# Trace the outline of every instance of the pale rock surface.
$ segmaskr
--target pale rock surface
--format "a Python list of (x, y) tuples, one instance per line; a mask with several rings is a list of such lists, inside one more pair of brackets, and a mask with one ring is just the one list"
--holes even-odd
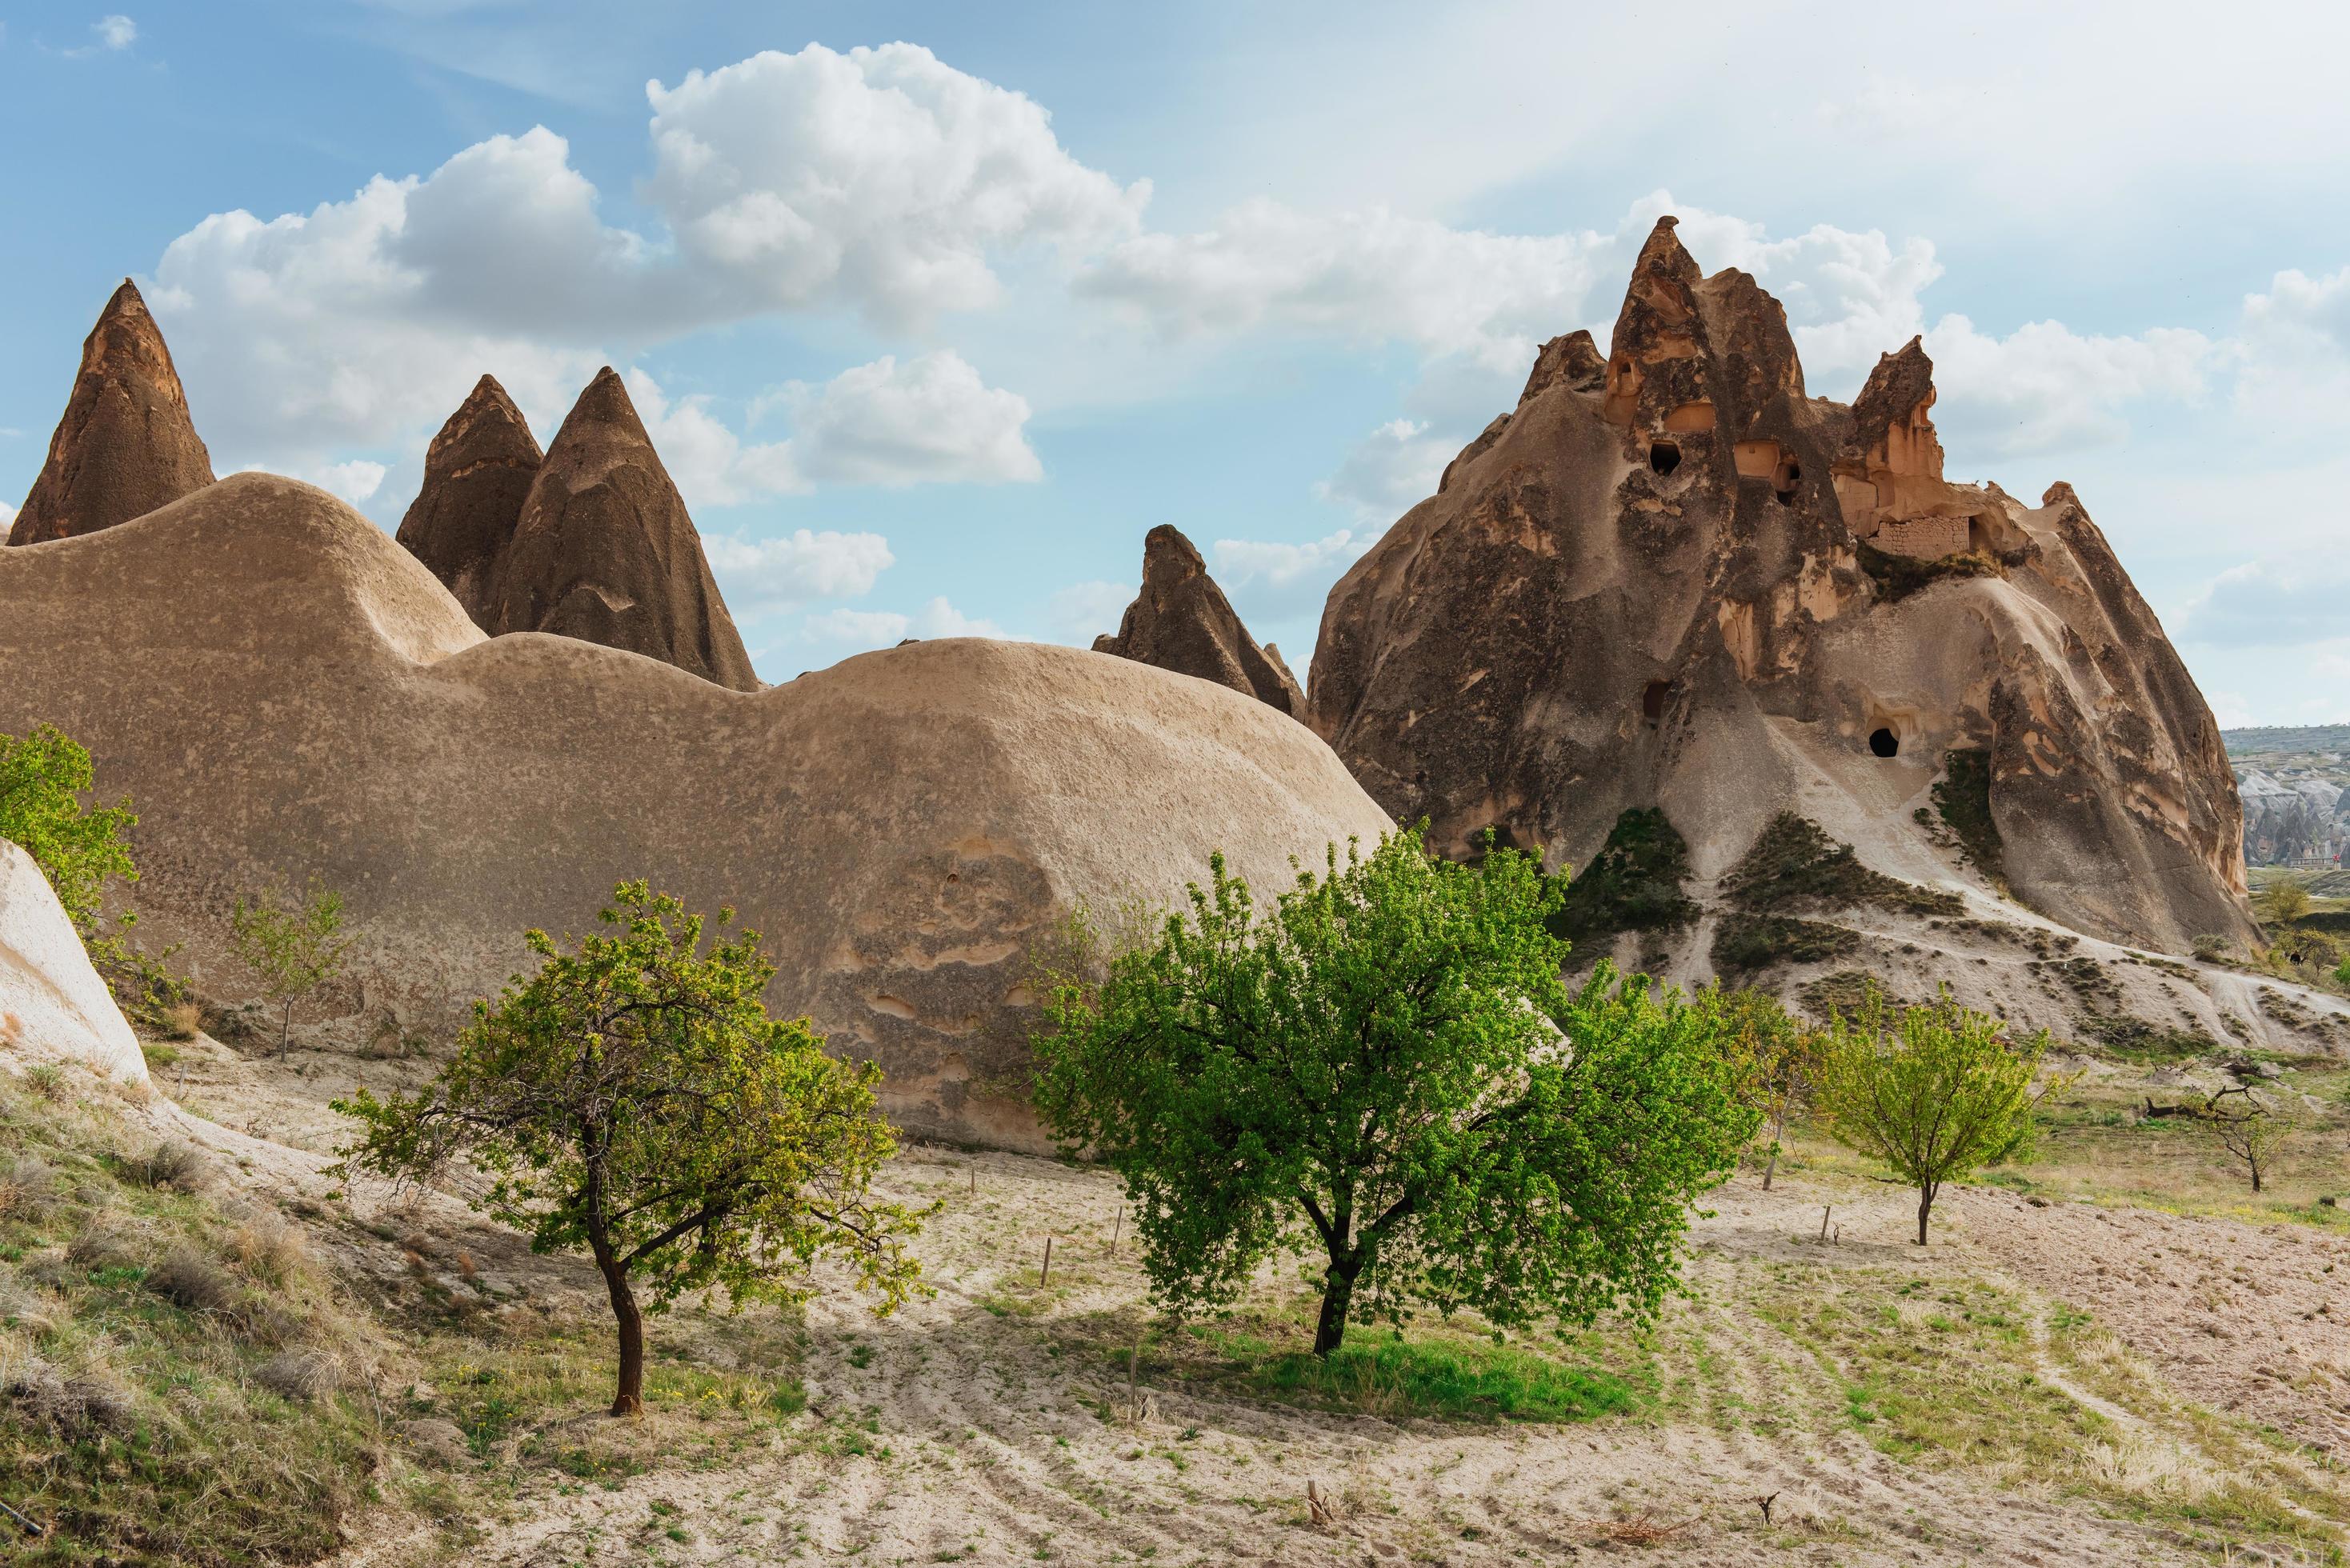
[[(49, 549), (0, 553), (0, 732), (49, 719), (92, 750), (103, 790), (136, 800), (141, 936), (189, 944), (183, 956), (208, 992), (228, 997), (251, 981), (226, 953), (227, 916), (240, 892), (316, 878), (345, 895), (357, 947), (337, 1023), (312, 1036), (355, 1042), (387, 1013), (447, 1035), (474, 999), (531, 964), (523, 931), (585, 932), (618, 880), (642, 877), (705, 910), (733, 903), (781, 966), (769, 1000), (781, 1012), (810, 1014), (837, 1052), (882, 1064), (889, 1111), (913, 1129), (1020, 1148), (1044, 1146), (1018, 1090), (1027, 1064), (1029, 950), (1073, 904), (1168, 903), (1218, 850), (1268, 897), (1333, 841), (1376, 838), (1388, 821), (1308, 729), (1234, 691), (1085, 650), (974, 639), (930, 640), (861, 656), (758, 694), (727, 691), (651, 658), (559, 637), (482, 634), (434, 576), (381, 531), (328, 493), (277, 476), (243, 473), (128, 526)], [(107, 636), (87, 636), (93, 606), (103, 606)]]
[(46, 1063), (76, 1063), (122, 1084), (145, 1083), (149, 1075), (138, 1041), (89, 960), (78, 932), (31, 855), (15, 843), (0, 839), (0, 1057), (15, 1066)]
[(1142, 582), (1137, 597), (1123, 615), (1118, 633), (1097, 637), (1094, 649), (1214, 682), (1253, 697), (1286, 714), (1304, 719), (1305, 696), (1274, 646), (1256, 644), (1207, 570), (1203, 557), (1191, 541), (1171, 525), (1160, 524), (1146, 535)]
[(184, 391), (164, 339), (137, 287), (127, 278), (111, 297), (85, 342), (78, 373), (40, 472), (12, 524), (7, 544), (24, 545), (110, 528), (214, 482), (208, 452), (193, 429)]
[(1437, 494), (1407, 513), (1332, 590), (1311, 675), (1311, 721), (1396, 818), (1432, 817), (1432, 843), (1461, 852), (1484, 827), (1581, 867), (1627, 807), (1659, 806), (1688, 841), (1697, 877), (1719, 877), (1782, 810), (1806, 815), (1888, 876), (1969, 890), (1988, 904), (2002, 891), (1939, 840), (1933, 789), (1960, 753), (1982, 754), (2010, 889), (2028, 908), (2091, 936), (2179, 951), (2199, 932), (2248, 939), (2238, 794), (2209, 706), (2071, 487), (2057, 483), (2033, 507), (1992, 487), (1949, 483), (1932, 422), (1931, 365), (1917, 341), (1885, 358), (1852, 407), (1808, 396), (1783, 309), (1743, 272), (1702, 276), (1665, 218), (1644, 246), (1604, 362), (1586, 337), (1546, 345), (1521, 402), (1463, 451)]

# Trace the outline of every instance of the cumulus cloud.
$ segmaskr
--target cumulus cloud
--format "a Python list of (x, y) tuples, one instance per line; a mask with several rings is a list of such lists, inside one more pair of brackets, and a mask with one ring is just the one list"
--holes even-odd
[(109, 51), (119, 51), (129, 47), (138, 38), (138, 29), (134, 21), (125, 15), (112, 14), (105, 16), (91, 27), (99, 47)]
[(896, 563), (885, 537), (872, 533), (815, 532), (803, 527), (789, 534), (756, 540), (741, 534), (712, 534), (702, 536), (705, 553), (728, 602), (739, 610), (756, 613), (826, 599), (855, 597), (871, 590), (881, 573)]
[(2350, 638), (2350, 570), (2331, 556), (2289, 561), (2254, 560), (2223, 571), (2189, 606), (2178, 630), (2181, 641), (2229, 647), (2287, 647)]
[(278, 472), (322, 489), (356, 506), (374, 496), (380, 488), (389, 471), (385, 464), (366, 460), (353, 460), (337, 463), (275, 470), (257, 464), (247, 464), (241, 472)]
[(2242, 312), (2244, 363), (2234, 388), (2237, 410), (2271, 435), (2286, 438), (2314, 432), (2337, 432), (2350, 422), (2350, 265), (2315, 278), (2295, 269), (2276, 273), (2267, 292), (2248, 296)]
[(1359, 515), (1382, 526), (1434, 493), (1443, 471), (1462, 444), (1448, 438), (1430, 436), (1427, 425), (1399, 418), (1380, 427), (1351, 449), (1335, 473), (1315, 488), (1318, 498), (1352, 506)]
[(1215, 576), (1247, 618), (1275, 622), (1318, 609), (1333, 582), (1378, 541), (1383, 527), (1341, 528), (1315, 541), (1297, 543), (1220, 539), (1211, 548)]
[(798, 470), (790, 441), (747, 444), (709, 411), (709, 400), (701, 394), (671, 400), (649, 373), (633, 369), (624, 377), (631, 398), (655, 447), (690, 508), (739, 504), (768, 496), (804, 491), (809, 487)]
[[(840, 54), (813, 44), (795, 56), (769, 53), (668, 87), (648, 83), (653, 168), (643, 192), (667, 228), (652, 235), (604, 223), (595, 185), (572, 166), (567, 141), (543, 127), (466, 147), (426, 176), (377, 177), (348, 199), (265, 221), (243, 210), (209, 216), (166, 248), (151, 299), (215, 439), (265, 461), (301, 461), (338, 447), (403, 440), (440, 421), (484, 369), (498, 374), (528, 413), (558, 409), (599, 362), (694, 328), (775, 311), (846, 306), (887, 327), (994, 301), (1000, 259), (1037, 247), (1072, 257), (1136, 234), (1148, 182), (1121, 187), (1060, 148), (1045, 110), (1027, 98), (947, 67), (924, 48), (901, 44)], [(1021, 461), (1002, 431), (1013, 407), (997, 400), (988, 460), (1004, 478)], [(944, 385), (955, 366), (914, 361)]]
[(0, 533), (4, 533), (12, 524), (19, 509), (16, 505), (5, 502), (0, 502)]
[(649, 83), (655, 168), (646, 191), (677, 235), (681, 255), (714, 286), (749, 307), (794, 307), (835, 296), (890, 325), (994, 302), (1000, 288), (989, 257), (996, 251), (1045, 242), (1074, 255), (1134, 232), (1150, 190), (1146, 181), (1124, 188), (1072, 158), (1056, 141), (1045, 109), (1024, 96), (947, 67), (924, 47), (899, 43), (840, 54), (813, 44), (794, 56), (769, 51), (712, 73), (691, 72), (674, 88)]
[(2055, 322), (2030, 322), (2002, 339), (1981, 333), (1965, 316), (1947, 315), (1924, 335), (1924, 347), (1936, 363), (1936, 422), (1959, 444), (1960, 469), (1970, 451), (1993, 456), (2012, 456), (2112, 442), (2127, 436), (2126, 407), (2150, 400), (2199, 400), (2224, 351), (2199, 331), (2157, 327), (2138, 336), (2083, 336)]
[(891, 646), (907, 638), (927, 639), (964, 638), (1006, 639), (1009, 635), (994, 621), (966, 616), (943, 597), (933, 597), (911, 616), (897, 612), (841, 608), (812, 616), (803, 623), (802, 635), (806, 641), (849, 645), (862, 649)]
[(1460, 229), (1378, 209), (1319, 216), (1268, 200), (1255, 200), (1227, 212), (1213, 230), (1189, 234), (1146, 234), (1120, 243), (1077, 277), (1078, 293), (1112, 303), (1152, 321), (1170, 336), (1274, 328), (1375, 341), (1405, 341), (1430, 354), (1471, 352), (1483, 358), (1526, 362), (1535, 344), (1576, 317), (1614, 238), (1592, 234), (1515, 237)]
[(941, 350), (900, 363), (891, 355), (843, 373), (820, 388), (794, 382), (762, 402), (790, 410), (800, 465), (810, 477), (824, 482), (895, 486), (940, 482), (1032, 482), (1043, 478), (1043, 465), (1023, 433), (1030, 405), (1015, 392), (985, 387), (976, 369), (953, 352)]

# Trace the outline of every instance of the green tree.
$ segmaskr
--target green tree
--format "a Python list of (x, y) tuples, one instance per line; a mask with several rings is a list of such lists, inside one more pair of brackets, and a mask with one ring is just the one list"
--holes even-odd
[(1091, 1151), (1125, 1179), (1154, 1293), (1174, 1313), (1229, 1304), (1263, 1260), (1294, 1248), (1318, 1258), (1322, 1297), (1314, 1350), (1327, 1355), (1351, 1320), (1401, 1322), (1415, 1303), (1514, 1327), (1545, 1313), (1581, 1323), (1618, 1303), (1651, 1317), (1674, 1280), (1690, 1201), (1726, 1177), (1754, 1118), (1736, 1103), (1712, 1037), (1719, 1021), (1710, 1008), (1652, 994), (1644, 979), (1619, 985), (1607, 965), (1575, 994), (1559, 979), (1565, 947), (1544, 929), (1564, 890), (1531, 856), (1492, 846), (1473, 866), (1432, 859), (1418, 828), (1387, 836), (1368, 857), (1336, 850), (1261, 914), (1243, 882), (1211, 857), (1211, 881), (1147, 940), (1115, 951), (1081, 920), (1044, 971), (1045, 1024), (1035, 1038), (1037, 1107), (1066, 1147)]
[(588, 1251), (605, 1282), (619, 1331), (616, 1417), (642, 1409), (645, 1311), (660, 1312), (685, 1292), (721, 1287), (737, 1308), (750, 1300), (805, 1300), (805, 1268), (820, 1251), (845, 1255), (886, 1314), (919, 1287), (919, 1265), (903, 1251), (922, 1215), (869, 1195), (874, 1172), (895, 1152), (894, 1135), (874, 1109), (879, 1069), (827, 1057), (806, 1020), (771, 1020), (759, 998), (774, 971), (751, 930), (723, 937), (733, 911), (721, 910), (717, 938), (703, 950), (704, 919), (635, 881), (620, 885), (599, 919), (613, 930), (579, 940), (568, 953), (536, 929), (525, 937), (543, 967), (477, 1007), (452, 1063), (417, 1096), (378, 1102), (367, 1090), (336, 1106), (364, 1127), (341, 1168), (416, 1179), (463, 1156), (493, 1178), (475, 1207), (531, 1235), (536, 1251)]
[(2308, 915), (2313, 899), (2304, 881), (2297, 878), (2280, 876), (2269, 881), (2260, 893), (2258, 900), (2262, 925), (2272, 928), (2288, 926)]
[(1821, 1033), (1790, 1015), (1777, 999), (1767, 992), (1748, 988), (1723, 992), (1717, 988), (1708, 1000), (1720, 1014), (1722, 1025), (1721, 1046), (1738, 1085), (1739, 1097), (1759, 1115), (1759, 1137), (1768, 1138), (1762, 1189), (1771, 1190), (1789, 1116), (1810, 1100), (1816, 1085), (1823, 1040)]
[(23, 739), (0, 733), (0, 836), (25, 848), (46, 875), (61, 905), (88, 941), (99, 940), (99, 903), (108, 879), (138, 880), (125, 835), (138, 821), (127, 796), (112, 808), (86, 806), (82, 797), (94, 788), (95, 772), (88, 752), (54, 726), (42, 723)]
[(2292, 1096), (2260, 1094), (2244, 1085), (2236, 1085), (2213, 1093), (2195, 1116), (2224, 1154), (2246, 1169), (2253, 1193), (2262, 1192), (2278, 1160), (2301, 1130), (2305, 1119), (2297, 1099)]
[(1860, 1006), (1833, 1029), (1822, 1054), (1819, 1101), (1838, 1140), (1882, 1163), (1918, 1189), (1917, 1243), (1927, 1245), (1930, 1210), (1943, 1182), (2029, 1151), (2035, 1131), (2034, 1111), (2042, 1099), (2074, 1082), (2071, 1076), (2041, 1079), (2039, 1068), (2050, 1041), (2044, 1030), (2012, 1044), (2003, 1021), (1959, 1006), (1945, 991), (1933, 1003), (1896, 1008), (1872, 984)]
[(280, 1058), (290, 1050), (290, 1018), (295, 1004), (342, 973), (350, 942), (342, 936), (343, 909), (341, 895), (313, 883), (300, 907), (289, 907), (278, 894), (266, 894), (249, 901), (240, 897), (232, 915), (232, 948), (260, 978), (264, 995), (282, 1006)]

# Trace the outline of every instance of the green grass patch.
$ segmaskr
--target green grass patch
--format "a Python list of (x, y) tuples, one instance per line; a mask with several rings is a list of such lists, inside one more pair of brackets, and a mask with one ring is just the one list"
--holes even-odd
[(2003, 842), (1991, 810), (1991, 760), (1988, 749), (1960, 748), (1944, 753), (1944, 776), (1931, 786), (1931, 795), (1936, 810), (1970, 861), (1997, 886), (2004, 888)]
[(1567, 1365), (1515, 1345), (1470, 1341), (1430, 1341), (1359, 1333), (1326, 1358), (1297, 1350), (1277, 1351), (1264, 1339), (1246, 1334), (1218, 1335), (1210, 1329), (1211, 1343), (1241, 1366), (1241, 1380), (1260, 1392), (1285, 1400), (1388, 1417), (1411, 1416), (1481, 1423), (1503, 1421), (1565, 1423), (1628, 1413), (1639, 1406), (1642, 1397), (1627, 1381), (1605, 1370)]
[(1581, 961), (1596, 961), (1609, 940), (1627, 930), (1662, 932), (1684, 928), (1695, 919), (1698, 907), (1682, 891), (1690, 872), (1686, 842), (1659, 809), (1636, 808), (1622, 812), (1599, 852), (1570, 882), (1565, 902), (1549, 922), (1553, 934), (1572, 943)]

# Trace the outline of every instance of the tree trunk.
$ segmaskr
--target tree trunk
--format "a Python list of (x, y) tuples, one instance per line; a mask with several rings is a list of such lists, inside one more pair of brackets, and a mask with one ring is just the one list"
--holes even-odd
[(2251, 1166), (2251, 1189), (2257, 1194), (2262, 1190), (2262, 1172), (2259, 1165), (2255, 1163)]
[(1920, 1185), (1918, 1215), (1918, 1225), (1916, 1243), (1922, 1247), (1928, 1245), (1928, 1231), (1930, 1210), (1935, 1196), (1935, 1188), (1930, 1185)]
[(608, 1243), (595, 1243), (593, 1249), (607, 1285), (617, 1324), (619, 1351), (617, 1392), (609, 1414), (617, 1417), (641, 1414), (644, 1364), (643, 1320), (624, 1269), (611, 1252)]
[(289, 997), (285, 1003), (281, 1022), (281, 1045), (278, 1058), (283, 1061), (288, 1054), (290, 1047), (290, 1017), (293, 1002)]
[(1773, 1142), (1767, 1158), (1765, 1170), (1762, 1185), (1762, 1190), (1767, 1191), (1772, 1190), (1776, 1161), (1779, 1157), (1783, 1133), (1783, 1117), (1774, 1118)]
[(1361, 1267), (1361, 1258), (1357, 1255), (1342, 1263), (1333, 1262), (1327, 1272), (1313, 1352), (1316, 1356), (1326, 1357), (1338, 1347), (1343, 1338), (1353, 1290)]

